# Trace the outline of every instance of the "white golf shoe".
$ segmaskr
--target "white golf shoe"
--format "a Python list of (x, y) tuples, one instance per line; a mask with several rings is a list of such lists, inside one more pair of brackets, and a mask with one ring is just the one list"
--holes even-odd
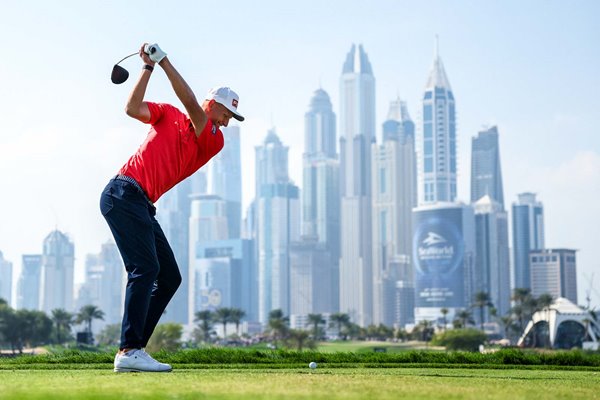
[(158, 362), (154, 359), (142, 349), (135, 349), (122, 354), (116, 354), (114, 362), (114, 372), (168, 372), (172, 371), (172, 367), (168, 364)]

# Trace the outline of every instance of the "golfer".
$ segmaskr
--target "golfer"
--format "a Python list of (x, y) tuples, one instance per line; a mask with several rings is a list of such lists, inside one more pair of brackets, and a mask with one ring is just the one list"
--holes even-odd
[[(235, 92), (225, 86), (210, 90), (201, 106), (190, 88), (168, 59), (166, 54), (157, 44), (151, 45), (143, 44), (138, 53), (143, 61), (142, 72), (129, 97), (126, 107), (127, 115), (151, 126), (147, 137), (136, 152), (109, 182), (101, 194), (100, 209), (109, 226), (124, 262), (128, 276), (125, 296), (120, 347), (114, 361), (114, 371), (119, 372), (167, 372), (172, 370), (171, 365), (160, 363), (147, 354), (144, 350), (163, 312), (179, 286), (182, 279), (172, 250), (159, 224), (155, 218), (156, 210), (154, 203), (167, 191), (199, 169), (223, 148), (224, 140), (220, 127), (227, 126), (231, 118), (245, 120), (237, 111), (239, 98)], [(143, 101), (147, 86), (156, 64), (162, 68), (170, 82), (176, 95), (185, 108), (187, 115), (172, 105)]]

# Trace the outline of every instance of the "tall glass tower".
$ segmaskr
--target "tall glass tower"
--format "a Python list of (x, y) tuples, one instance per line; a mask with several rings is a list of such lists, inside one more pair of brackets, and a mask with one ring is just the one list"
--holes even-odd
[(300, 235), (300, 218), (299, 189), (290, 181), (288, 173), (288, 152), (289, 148), (283, 145), (274, 130), (270, 130), (262, 146), (256, 146), (256, 232), (258, 264), (258, 314), (259, 322), (267, 324), (269, 312), (276, 309), (281, 309), (285, 315), (289, 315), (290, 311), (289, 270), (290, 243), (298, 240)]
[(371, 213), (371, 145), (375, 140), (375, 80), (368, 57), (362, 46), (353, 45), (346, 58), (340, 80), (340, 158), (341, 224), (340, 293), (340, 311), (349, 314), (353, 322), (363, 326), (371, 325), (373, 312), (372, 297), (372, 260)]
[(53, 309), (61, 308), (71, 312), (75, 311), (73, 306), (74, 282), (74, 245), (67, 235), (55, 229), (45, 238), (43, 246), (43, 254), (41, 274), (40, 303), (40, 309), (49, 315)]
[(329, 96), (324, 90), (318, 89), (314, 93), (308, 110), (305, 115), (305, 151), (303, 155), (302, 228), (302, 235), (315, 237), (317, 242), (325, 245), (332, 257), (332, 261), (336, 266), (339, 262), (340, 209), (339, 180), (339, 163), (336, 150), (336, 125), (335, 116)]
[[(379, 145), (373, 143), (372, 150), (373, 167), (372, 172), (372, 196), (373, 206), (372, 211), (373, 231), (373, 324), (377, 325), (381, 323), (390, 326), (397, 324), (405, 325), (413, 319), (412, 308), (408, 314), (400, 311), (406, 308), (397, 299), (407, 298), (403, 294), (414, 295), (413, 276), (411, 265), (412, 241), (412, 210), (416, 205), (416, 158), (414, 142), (414, 128), (406, 110), (406, 105), (398, 99), (391, 102), (387, 120), (383, 124), (383, 142)], [(405, 133), (404, 126), (408, 128)]]
[(175, 322), (185, 324), (192, 321), (188, 321), (188, 308), (189, 282), (187, 278), (189, 274), (189, 235), (188, 222), (190, 218), (191, 196), (195, 194), (206, 194), (207, 186), (206, 171), (202, 168), (177, 185), (162, 196), (158, 203), (157, 217), (173, 251), (180, 271), (184, 278), (181, 285), (167, 307), (166, 313), (162, 319), (165, 322)]
[(477, 137), (472, 138), (471, 177), (471, 202), (474, 203), (486, 195), (489, 195), (492, 200), (500, 205), (504, 209), (503, 187), (501, 170), (499, 144), (498, 137), (498, 128), (495, 126), (479, 132)]
[(455, 201), (457, 192), (456, 184), (457, 176), (455, 99), (440, 57), (436, 42), (436, 48), (433, 66), (428, 79), (423, 100), (423, 136), (421, 152), (422, 156), (422, 177), (421, 204)]
[(518, 202), (512, 204), (513, 253), (514, 281), (514, 288), (531, 288), (530, 263), (529, 255), (531, 250), (539, 250), (544, 249), (544, 235), (543, 206), (541, 202), (537, 201), (535, 193), (523, 193), (518, 195)]
[(229, 238), (241, 238), (241, 207), (242, 197), (240, 141), (240, 126), (222, 127), (225, 144), (222, 151), (214, 157), (210, 167), (211, 193), (220, 196), (226, 203)]

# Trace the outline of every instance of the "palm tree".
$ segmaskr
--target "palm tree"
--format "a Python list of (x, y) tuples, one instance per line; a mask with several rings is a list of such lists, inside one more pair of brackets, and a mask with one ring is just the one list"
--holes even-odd
[(282, 309), (272, 310), (269, 314), (268, 327), (275, 339), (279, 338), (283, 338), (287, 334), (288, 328), (288, 324), (289, 318), (284, 316)]
[(231, 309), (230, 321), (234, 323), (236, 327), (236, 333), (239, 337), (239, 325), (242, 319), (245, 317), (246, 313), (244, 310), (237, 308), (231, 308), (230, 311)]
[(92, 320), (97, 319), (104, 320), (104, 312), (94, 305), (86, 305), (81, 308), (79, 312), (76, 316), (75, 322), (78, 324), (83, 323), (87, 324), (86, 330), (90, 335), (92, 331)]
[(292, 342), (298, 351), (302, 351), (306, 343), (309, 339), (309, 332), (302, 330), (291, 329), (290, 331), (289, 329), (289, 335), (288, 342)]
[(544, 310), (548, 308), (553, 303), (554, 299), (552, 295), (548, 293), (544, 293), (539, 296), (536, 300), (536, 305), (538, 310)]
[(52, 320), (56, 328), (57, 343), (60, 345), (64, 342), (62, 334), (63, 330), (69, 332), (74, 321), (74, 316), (70, 313), (63, 309), (55, 309), (51, 311), (52, 315)]
[(456, 314), (456, 318), (460, 323), (462, 328), (466, 328), (469, 322), (472, 322), (472, 317), (471, 312), (465, 309), (463, 309)]
[(447, 326), (447, 315), (449, 312), (448, 308), (442, 308), (440, 311), (442, 315), (443, 326), (443, 330), (445, 331)]
[(317, 339), (320, 335), (319, 336), (320, 325), (325, 324), (325, 320), (322, 315), (323, 314), (308, 314), (308, 320), (307, 325), (312, 325), (312, 335), (314, 340), (318, 340)]
[[(333, 313), (330, 317), (330, 324), (334, 325), (336, 326), (338, 331), (338, 335), (342, 336), (342, 327), (344, 327), (348, 326), (350, 322), (350, 318), (348, 314), (344, 313)], [(345, 341), (345, 337), (344, 335), (344, 339)]]
[(220, 322), (223, 326), (223, 339), (226, 339), (227, 335), (226, 334), (226, 327), (227, 323), (231, 322), (231, 308), (228, 308), (225, 307), (221, 308), (217, 308), (215, 311), (214, 317), (215, 321)]
[(209, 342), (210, 338), (210, 334), (212, 330), (213, 314), (210, 310), (202, 310), (204, 311), (199, 311), (195, 313), (195, 322), (200, 322), (199, 327), (203, 334), (205, 342)]
[(485, 309), (491, 305), (489, 293), (481, 291), (475, 294), (473, 306), (479, 309), (480, 325), (480, 331), (484, 331), (483, 325), (484, 323), (484, 317)]

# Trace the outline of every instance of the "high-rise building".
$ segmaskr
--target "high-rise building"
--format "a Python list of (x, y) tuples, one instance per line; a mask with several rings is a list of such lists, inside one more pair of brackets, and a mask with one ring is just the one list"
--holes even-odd
[[(491, 302), (501, 317), (509, 312), (511, 295), (510, 288), (510, 271), (508, 225), (508, 217), (501, 204), (493, 200), (490, 195), (485, 195), (474, 204), (475, 212), (476, 246), (476, 257), (473, 293), (484, 292), (488, 294)], [(486, 320), (490, 317), (486, 313)], [(476, 318), (480, 317), (476, 314)]]
[(535, 193), (522, 193), (518, 195), (518, 202), (512, 204), (513, 253), (513, 264), (514, 284), (513, 288), (522, 288), (531, 289), (531, 283), (530, 264), (529, 254), (531, 250), (539, 250), (544, 248), (544, 235), (543, 206), (541, 202), (537, 201)]
[(341, 203), (341, 240), (340, 275), (340, 311), (349, 314), (352, 321), (362, 326), (368, 326), (372, 323), (373, 303), (371, 212), (371, 145), (375, 140), (375, 80), (368, 57), (362, 46), (352, 45), (344, 63), (340, 80), (340, 181)]
[(472, 207), (461, 203), (438, 203), (434, 205), (421, 206), (414, 209), (413, 213), (415, 232), (413, 240), (413, 258), (415, 277), (415, 321), (427, 320), (440, 322), (443, 316), (441, 312), (442, 307), (448, 309), (447, 319), (452, 321), (457, 311), (471, 306), (474, 286), (473, 282), (475, 262), (475, 219)]
[[(205, 194), (207, 190), (207, 179), (205, 170), (201, 169), (174, 187), (162, 196), (157, 205), (157, 218), (174, 253), (181, 275), (185, 278), (189, 273), (189, 236), (188, 225), (190, 216), (191, 196), (195, 194)], [(183, 279), (180, 286), (168, 305), (162, 321), (167, 322), (187, 323), (188, 311), (188, 301), (189, 283), (187, 279)]]
[(330, 312), (337, 312), (339, 305), (339, 269), (340, 247), (340, 203), (339, 180), (339, 162), (336, 147), (336, 129), (335, 116), (329, 96), (324, 90), (318, 89), (314, 93), (308, 110), (305, 115), (305, 151), (303, 155), (302, 225), (302, 234), (308, 237), (316, 239), (318, 245), (312, 246), (320, 255), (311, 256), (311, 260), (325, 254), (330, 258), (322, 261), (324, 270), (334, 275), (327, 281), (332, 285), (326, 291), (337, 299), (331, 305)]
[(320, 314), (336, 312), (338, 303), (337, 292), (331, 289), (337, 281), (336, 277), (337, 273), (336, 265), (330, 263), (330, 255), (325, 244), (318, 241), (316, 237), (302, 236), (298, 242), (293, 242), (290, 247), (290, 318), (299, 318), (306, 317), (310, 314)]
[[(373, 263), (373, 323), (377, 325), (381, 323), (390, 326), (400, 323), (399, 307), (397, 290), (413, 287), (413, 278), (411, 258), (412, 246), (412, 210), (416, 205), (416, 159), (414, 137), (414, 129), (405, 133), (403, 128), (411, 122), (404, 104), (399, 99), (391, 102), (388, 118), (383, 125), (383, 141), (381, 145), (372, 144), (372, 183)], [(410, 322), (414, 317), (411, 309), (408, 315), (401, 316), (404, 323)]]
[(23, 255), (21, 273), (17, 285), (16, 309), (21, 309), (38, 310), (40, 304), (39, 300), (42, 259), (42, 255)]
[(258, 311), (259, 323), (267, 324), (270, 311), (280, 309), (285, 315), (289, 315), (290, 310), (289, 252), (291, 243), (298, 240), (300, 233), (300, 216), (299, 189), (289, 180), (287, 158), (288, 148), (283, 145), (274, 130), (270, 130), (262, 146), (256, 146), (256, 169), (257, 187), (255, 204), (256, 220), (256, 231), (258, 266)]
[(117, 247), (113, 242), (107, 242), (101, 246), (101, 250), (99, 254), (90, 254), (86, 256), (85, 273), (85, 281), (83, 285), (80, 289), (77, 304), (77, 309), (90, 304), (94, 305), (104, 312), (104, 318), (94, 324), (94, 330), (98, 333), (105, 325), (110, 324), (118, 323), (122, 320), (123, 298), (122, 296), (125, 271), (121, 257)]
[(12, 273), (13, 269), (12, 267), (12, 263), (7, 260), (5, 260), (2, 251), (0, 251), (0, 299), (3, 299), (10, 305), (12, 301)]
[(226, 203), (228, 231), (229, 238), (234, 239), (241, 237), (241, 211), (242, 193), (241, 170), (240, 135), (240, 126), (222, 127), (224, 139), (224, 146), (220, 153), (215, 156), (210, 164), (210, 175), (211, 189), (210, 193), (221, 197)]
[(551, 294), (554, 298), (563, 297), (571, 301), (572, 303), (577, 304), (577, 287), (576, 264), (576, 250), (568, 249), (544, 249), (544, 250), (532, 250), (529, 255), (530, 261), (531, 289), (531, 293), (533, 297), (537, 297), (543, 294)]
[(57, 230), (55, 230), (46, 237), (43, 244), (43, 249), (40, 288), (40, 309), (49, 315), (53, 309), (63, 309), (69, 312), (75, 311), (73, 299), (74, 295), (74, 245), (67, 235)]
[(194, 316), (198, 311), (213, 310), (224, 307), (241, 309), (245, 311), (245, 321), (257, 321), (257, 282), (255, 258), (253, 253), (254, 245), (251, 240), (243, 239), (224, 239), (226, 240), (200, 241), (196, 242), (193, 250), (194, 258), (191, 264), (191, 269), (193, 276), (190, 294), (192, 292), (190, 309), (193, 313), (189, 316), (190, 321), (194, 321)]
[(477, 137), (472, 138), (471, 175), (471, 202), (474, 203), (486, 195), (489, 195), (493, 201), (501, 205), (504, 210), (504, 201), (498, 135), (498, 130), (496, 126), (493, 127), (479, 132)]
[(420, 152), (422, 156), (422, 183), (420, 203), (425, 204), (440, 202), (451, 202), (455, 201), (457, 194), (456, 182), (457, 178), (456, 135), (456, 122), (455, 99), (437, 48), (437, 43), (433, 66), (428, 79), (423, 100), (423, 138)]

